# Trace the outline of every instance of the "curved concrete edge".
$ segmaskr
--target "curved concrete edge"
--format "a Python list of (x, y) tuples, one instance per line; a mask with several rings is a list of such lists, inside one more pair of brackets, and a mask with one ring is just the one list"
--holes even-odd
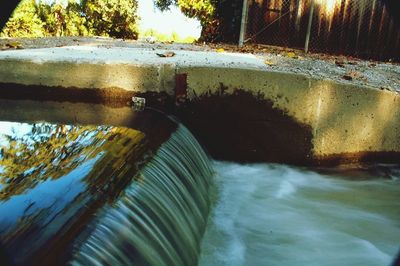
[(28, 85), (37, 85), (102, 89), (112, 87), (121, 88), (129, 91), (142, 92), (166, 92), (172, 95), (175, 84), (174, 73), (179, 66), (205, 66), (258, 69), (267, 68), (261, 60), (252, 55), (230, 54), (223, 54), (212, 52), (176, 51), (176, 57), (161, 57), (156, 54), (165, 54), (165, 50), (131, 48), (105, 48), (78, 46), (70, 47), (19, 50), (0, 51), (0, 82), (5, 83), (14, 83)]
[(254, 95), (272, 101), (274, 108), (281, 110), (297, 121), (310, 127), (312, 132), (312, 159), (323, 159), (342, 154), (350, 157), (368, 153), (400, 153), (400, 140), (399, 136), (400, 114), (399, 95), (393, 92), (338, 83), (327, 80), (319, 80), (298, 74), (274, 72), (267, 68), (261, 60), (253, 56), (237, 54), (228, 54), (182, 51), (177, 51), (177, 56), (170, 58), (162, 58), (155, 55), (164, 51), (121, 48), (102, 49), (86, 47), (83, 49), (73, 48), (55, 48), (4, 52), (0, 53), (0, 83), (12, 83), (16, 84), (100, 89), (119, 88), (137, 93), (155, 92), (182, 97), (189, 102), (213, 94), (232, 94), (237, 90), (244, 90)]
[(10, 83), (26, 85), (39, 85), (52, 87), (79, 88), (85, 89), (87, 88), (96, 89), (119, 88), (129, 91), (142, 92), (148, 92), (148, 91), (173, 93), (175, 68), (175, 64), (164, 64), (157, 66), (143, 66), (115, 63), (117, 64), (101, 64), (82, 62), (54, 61), (42, 62), (38, 63), (33, 61), (6, 59), (1, 61), (0, 74), (0, 79), (2, 83)]
[(221, 86), (226, 94), (232, 94), (237, 88), (250, 92), (257, 97), (263, 97), (272, 101), (274, 107), (284, 111), (290, 116), (301, 123), (311, 126), (313, 135), (313, 157), (321, 158), (344, 153), (350, 154), (366, 152), (400, 152), (400, 95), (393, 92), (363, 87), (340, 84), (325, 80), (316, 80), (300, 75), (254, 70), (227, 69), (203, 67), (180, 68), (177, 73), (185, 73), (188, 78), (188, 97), (192, 99), (207, 94), (219, 93)]

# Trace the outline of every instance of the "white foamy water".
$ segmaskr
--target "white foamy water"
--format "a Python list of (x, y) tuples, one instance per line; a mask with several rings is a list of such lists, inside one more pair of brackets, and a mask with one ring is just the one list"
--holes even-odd
[(390, 265), (400, 249), (400, 179), (379, 179), (354, 181), (326, 176), (296, 168), (281, 165), (265, 164), (240, 165), (234, 163), (214, 162), (218, 192), (216, 201), (202, 245), (201, 265), (352, 265)]

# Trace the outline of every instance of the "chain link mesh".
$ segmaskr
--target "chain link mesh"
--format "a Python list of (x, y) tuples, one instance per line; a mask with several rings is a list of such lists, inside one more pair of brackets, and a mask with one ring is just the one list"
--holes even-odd
[[(389, 9), (379, 0), (250, 0), (249, 4), (246, 31), (245, 43), (252, 43), (273, 45), (293, 48), (304, 49), (307, 33), (309, 28), (309, 50), (313, 52), (320, 52), (347, 55), (382, 60), (393, 59), (400, 60), (400, 21), (395, 20), (396, 12)], [(312, 19), (310, 24), (310, 15)]]

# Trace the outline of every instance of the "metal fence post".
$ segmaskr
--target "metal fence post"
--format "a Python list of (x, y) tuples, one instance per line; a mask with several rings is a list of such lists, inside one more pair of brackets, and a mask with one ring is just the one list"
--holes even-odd
[(241, 25), (239, 39), (239, 47), (242, 47), (244, 43), (244, 40), (246, 32), (246, 28), (248, 12), (248, 0), (243, 0), (242, 16), (241, 21)]
[(300, 5), (300, 1), (302, 0), (297, 0), (296, 3), (296, 14), (295, 12), (296, 18), (296, 25), (295, 23), (296, 32), (299, 32), (300, 28), (300, 21), (299, 12), (301, 7)]
[(305, 53), (308, 53), (309, 47), (309, 43), (311, 31), (313, 19), (314, 11), (315, 1), (313, 0), (311, 1), (310, 14), (307, 29), (305, 42), (305, 46), (304, 49)]

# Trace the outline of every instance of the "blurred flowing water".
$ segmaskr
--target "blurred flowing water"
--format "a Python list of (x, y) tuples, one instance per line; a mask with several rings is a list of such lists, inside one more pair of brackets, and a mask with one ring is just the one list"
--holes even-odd
[(212, 174), (210, 161), (196, 140), (185, 127), (179, 126), (168, 141), (163, 144), (154, 157), (141, 172), (136, 182), (132, 182), (115, 204), (105, 207), (99, 216), (88, 239), (77, 245), (75, 257), (71, 263), (73, 265), (196, 265), (198, 260), (201, 240), (206, 226), (210, 203), (209, 192)]
[(203, 241), (200, 265), (390, 265), (400, 248), (400, 180), (396, 171), (363, 179), (349, 177), (346, 173), (337, 172), (334, 176), (321, 174), (309, 170), (274, 164), (257, 164), (243, 165), (225, 162), (213, 162), (216, 173), (216, 185), (218, 190), (215, 203)]

